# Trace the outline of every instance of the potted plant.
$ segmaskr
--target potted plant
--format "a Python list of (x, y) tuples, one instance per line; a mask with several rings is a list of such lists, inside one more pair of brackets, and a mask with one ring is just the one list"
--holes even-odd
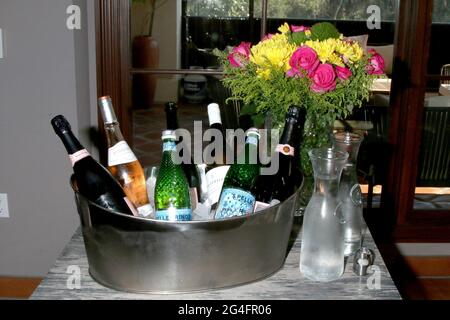
[[(133, 23), (138, 29), (137, 35), (134, 37), (132, 45), (132, 62), (134, 68), (141, 68), (156, 69), (159, 64), (159, 46), (157, 41), (152, 35), (155, 13), (159, 0), (132, 0)], [(157, 77), (152, 74), (136, 74), (133, 78), (133, 94), (134, 106), (142, 108), (149, 107), (153, 104), (157, 81)]]

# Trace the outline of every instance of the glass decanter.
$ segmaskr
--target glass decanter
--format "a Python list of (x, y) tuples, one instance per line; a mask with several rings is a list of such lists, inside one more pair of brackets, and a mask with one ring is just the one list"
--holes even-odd
[(341, 204), (339, 198), (339, 182), (342, 170), (348, 157), (348, 153), (335, 150), (328, 148), (311, 149), (308, 153), (313, 166), (314, 176), (314, 192), (305, 210), (303, 224), (300, 263), (300, 269), (304, 276), (315, 281), (331, 281), (337, 279), (343, 274), (344, 268), (344, 221), (340, 209)]
[(333, 148), (338, 151), (347, 152), (349, 156), (342, 172), (339, 191), (339, 197), (342, 203), (342, 212), (346, 222), (344, 228), (345, 256), (351, 255), (361, 246), (362, 234), (362, 230), (364, 229), (363, 208), (362, 193), (357, 178), (356, 164), (359, 148), (364, 138), (360, 134), (345, 132), (339, 132), (332, 135)]

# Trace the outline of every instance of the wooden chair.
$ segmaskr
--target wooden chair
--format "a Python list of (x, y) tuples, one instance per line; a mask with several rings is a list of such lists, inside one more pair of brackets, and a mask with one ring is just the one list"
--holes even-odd
[(420, 152), (419, 164), (417, 182), (417, 186), (450, 187), (450, 96), (437, 96), (435, 97), (427, 97), (425, 100), (425, 110), (423, 130), (422, 145)]
[[(446, 64), (442, 66), (441, 71), (441, 75), (444, 76), (450, 76), (450, 64)], [(441, 80), (440, 83), (443, 84), (450, 84), (450, 80)]]

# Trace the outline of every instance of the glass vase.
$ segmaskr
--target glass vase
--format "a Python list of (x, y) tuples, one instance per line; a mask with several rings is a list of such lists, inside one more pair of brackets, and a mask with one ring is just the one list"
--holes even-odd
[(330, 137), (331, 128), (334, 120), (318, 115), (317, 113), (308, 111), (305, 124), (303, 135), (301, 142), (300, 155), (300, 167), (304, 175), (304, 186), (300, 195), (299, 202), (299, 206), (296, 215), (300, 215), (304, 214), (305, 209), (313, 193), (314, 185), (314, 178), (312, 165), (308, 154), (309, 150), (331, 146)]
[(333, 149), (343, 152), (347, 152), (349, 156), (343, 170), (340, 183), (339, 196), (342, 203), (342, 210), (345, 221), (344, 233), (345, 249), (345, 256), (351, 255), (361, 246), (362, 232), (364, 228), (363, 211), (363, 205), (361, 189), (357, 179), (356, 165), (359, 148), (364, 138), (360, 134), (345, 132), (336, 132), (332, 136)]
[(300, 263), (300, 269), (304, 276), (315, 281), (331, 281), (337, 279), (343, 274), (344, 268), (344, 222), (340, 208), (341, 204), (339, 197), (339, 183), (342, 170), (348, 157), (348, 153), (334, 150), (330, 148), (313, 149), (308, 152), (310, 157), (314, 173), (314, 191), (305, 210), (303, 222)]

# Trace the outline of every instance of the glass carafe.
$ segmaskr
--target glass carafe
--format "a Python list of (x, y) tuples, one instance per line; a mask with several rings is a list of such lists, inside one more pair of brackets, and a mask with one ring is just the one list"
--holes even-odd
[(341, 204), (339, 198), (339, 182), (342, 170), (348, 157), (348, 153), (334, 150), (330, 148), (313, 149), (308, 152), (314, 171), (314, 192), (305, 210), (303, 224), (300, 263), (300, 269), (304, 276), (315, 281), (331, 281), (337, 279), (343, 274), (344, 268), (344, 221), (340, 209)]
[(340, 182), (339, 197), (342, 203), (342, 212), (346, 222), (344, 227), (345, 257), (352, 254), (361, 246), (362, 232), (364, 228), (362, 193), (357, 178), (356, 166), (358, 153), (363, 138), (360, 134), (345, 132), (339, 132), (332, 135), (333, 149), (340, 151), (347, 152), (349, 155), (347, 162), (343, 169)]

